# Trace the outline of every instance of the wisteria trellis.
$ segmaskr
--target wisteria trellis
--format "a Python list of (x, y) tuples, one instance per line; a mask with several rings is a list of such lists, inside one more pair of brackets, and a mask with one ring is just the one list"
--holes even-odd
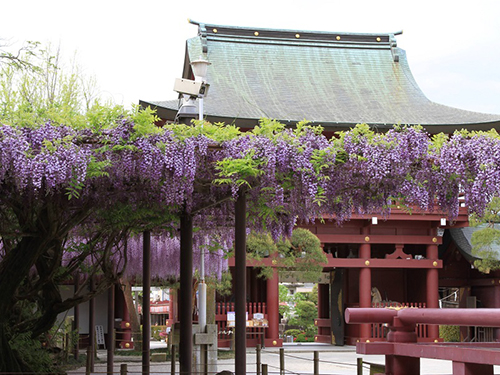
[[(57, 194), (72, 198), (71, 209), (91, 204), (100, 210), (112, 210), (118, 203), (127, 205), (135, 210), (148, 209), (176, 216), (183, 210), (194, 213), (195, 226), (203, 228), (204, 241), (210, 241), (211, 234), (223, 239), (220, 252), (231, 247), (231, 233), (233, 207), (229, 199), (235, 197), (241, 184), (247, 187), (250, 229), (269, 230), (276, 238), (290, 233), (297, 221), (308, 221), (326, 214), (340, 222), (347, 220), (353, 212), (364, 214), (377, 213), (390, 214), (391, 203), (398, 199), (423, 210), (438, 208), (452, 219), (458, 214), (458, 198), (461, 193), (470, 211), (481, 213), (490, 198), (500, 192), (500, 141), (497, 135), (490, 133), (464, 134), (432, 138), (420, 128), (395, 128), (383, 134), (370, 132), (366, 126), (360, 126), (332, 140), (307, 127), (297, 130), (287, 129), (259, 134), (243, 133), (228, 140), (217, 142), (202, 134), (181, 137), (170, 130), (157, 131), (150, 134), (140, 134), (131, 120), (123, 119), (115, 126), (103, 131), (77, 130), (49, 123), (37, 128), (0, 127), (0, 206), (9, 208), (9, 196), (22, 196), (27, 204)], [(177, 251), (176, 224), (174, 219), (168, 235), (158, 233), (156, 247), (166, 266), (156, 271), (156, 277), (170, 277), (179, 273), (172, 254)], [(133, 261), (129, 266), (128, 275), (140, 269)], [(212, 271), (220, 276), (221, 267), (214, 265)], [(213, 257), (218, 260), (223, 258), (219, 253)], [(99, 217), (96, 213), (91, 220), (98, 221)], [(136, 240), (130, 239), (130, 250)]]

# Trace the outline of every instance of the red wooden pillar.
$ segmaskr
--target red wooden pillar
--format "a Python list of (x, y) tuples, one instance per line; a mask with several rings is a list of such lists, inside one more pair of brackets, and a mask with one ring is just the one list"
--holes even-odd
[[(366, 236), (365, 239), (366, 243), (361, 244), (359, 248), (359, 259), (365, 259), (367, 263), (365, 267), (360, 269), (359, 278), (359, 307), (363, 308), (367, 308), (371, 307), (371, 270), (369, 267), (369, 260), (367, 260), (371, 258), (371, 247), (369, 243), (369, 228), (365, 226), (362, 230), (362, 234)], [(371, 338), (371, 324), (360, 324), (360, 341), (363, 342)]]
[[(437, 268), (432, 268), (427, 270), (426, 279), (426, 304), (427, 308), (439, 308), (439, 277)], [(438, 246), (433, 244), (427, 246), (426, 256), (429, 259), (438, 261)], [(429, 325), (428, 332), (429, 338), (434, 340), (438, 339), (439, 335), (439, 325)], [(434, 229), (431, 235), (435, 235), (435, 231)]]
[(268, 323), (268, 327), (266, 330), (266, 341), (268, 342), (266, 346), (276, 346), (280, 343), (279, 336), (279, 277), (277, 269), (273, 267), (273, 276), (267, 280), (266, 288), (267, 294), (266, 302), (267, 306)]
[[(123, 349), (129, 349), (133, 348), (132, 339), (132, 332), (131, 325), (130, 312), (127, 307), (125, 302), (123, 299), (123, 319), (122, 323), (120, 327), (121, 334), (121, 338), (120, 347)], [(144, 309), (142, 310), (143, 314), (144, 314)]]

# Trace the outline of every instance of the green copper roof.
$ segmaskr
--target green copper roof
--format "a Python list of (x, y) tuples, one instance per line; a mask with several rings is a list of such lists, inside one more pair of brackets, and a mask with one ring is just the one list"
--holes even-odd
[[(431, 131), (451, 131), (456, 128), (483, 129), (500, 128), (500, 115), (491, 115), (462, 110), (438, 104), (427, 99), (412, 76), (406, 57), (405, 51), (397, 47), (394, 34), (362, 34), (277, 30), (223, 26), (197, 23), (199, 27), (199, 35), (187, 41), (187, 50), (184, 72), (184, 78), (192, 78), (189, 62), (204, 57), (210, 61), (207, 80), (210, 84), (209, 93), (204, 102), (204, 114), (211, 121), (233, 122), (250, 125), (263, 117), (277, 119), (287, 123), (293, 123), (305, 119), (332, 129), (344, 129), (359, 123), (366, 123), (379, 128), (388, 128), (395, 124), (421, 124)], [(169, 117), (178, 109), (178, 101), (154, 102), (142, 101), (143, 105), (152, 104), (158, 107), (159, 113)]]

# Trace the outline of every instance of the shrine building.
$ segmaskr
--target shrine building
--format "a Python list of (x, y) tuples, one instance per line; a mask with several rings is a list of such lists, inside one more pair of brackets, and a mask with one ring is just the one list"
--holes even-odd
[[(256, 126), (261, 118), (275, 119), (291, 127), (303, 119), (324, 127), (325, 136), (333, 137), (337, 131), (348, 130), (357, 124), (366, 123), (376, 131), (385, 131), (396, 125), (421, 125), (431, 134), (452, 133), (457, 129), (480, 130), (500, 129), (500, 115), (484, 114), (450, 107), (433, 102), (426, 97), (413, 77), (404, 50), (398, 47), (396, 38), (400, 33), (371, 34), (267, 29), (207, 24), (190, 21), (198, 27), (198, 35), (187, 41), (182, 78), (195, 80), (190, 63), (201, 58), (210, 61), (206, 79), (210, 85), (208, 95), (204, 98), (203, 115), (208, 122), (222, 122), (246, 129)], [(470, 247), (464, 239), (463, 228), (468, 226), (467, 208), (462, 206), (455, 223), (448, 222), (440, 212), (414, 212), (410, 214), (401, 208), (395, 208), (387, 219), (355, 215), (341, 227), (328, 221), (304, 225), (320, 239), (328, 260), (324, 267), (325, 278), (319, 289), (316, 341), (340, 345), (385, 339), (384, 326), (373, 324), (345, 325), (343, 314), (346, 307), (373, 307), (372, 289), (380, 294), (383, 301), (376, 306), (390, 305), (438, 308), (445, 288), (458, 288), (462, 297), (461, 302), (481, 300), (483, 307), (500, 307), (500, 279), (498, 274), (482, 275), (471, 267)], [(278, 306), (278, 276), (265, 280), (257, 278), (255, 269), (247, 266), (247, 308), (250, 318), (256, 313), (264, 314), (270, 326), (265, 331), (265, 346), (280, 346)], [(198, 116), (198, 100), (188, 103), (180, 99), (161, 101), (140, 101), (141, 106), (155, 108), (162, 123), (178, 121), (187, 122)], [(422, 325), (418, 327), (418, 341), (439, 341), (438, 326)], [(225, 332), (226, 312), (232, 309), (221, 302), (217, 305), (216, 317), (220, 332)], [(261, 337), (249, 334), (249, 345), (256, 344)], [(226, 345), (227, 337), (219, 333), (219, 345)], [(492, 330), (492, 339), (500, 339), (500, 332)]]

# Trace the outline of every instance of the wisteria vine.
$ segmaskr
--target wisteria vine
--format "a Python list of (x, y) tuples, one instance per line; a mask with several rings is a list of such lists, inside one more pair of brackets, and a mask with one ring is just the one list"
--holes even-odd
[[(177, 273), (176, 217), (182, 212), (192, 214), (196, 225), (203, 229), (204, 236), (198, 240), (206, 245), (224, 236), (224, 244), (214, 255), (212, 273), (219, 275), (223, 268), (222, 251), (231, 247), (231, 232), (226, 230), (233, 225), (233, 199), (243, 191), (248, 195), (249, 229), (270, 231), (276, 239), (290, 234), (297, 221), (310, 221), (323, 216), (331, 217), (340, 222), (348, 220), (353, 213), (363, 214), (380, 213), (388, 216), (393, 202), (404, 202), (422, 210), (439, 210), (452, 219), (458, 214), (459, 195), (463, 195), (469, 211), (481, 214), (489, 200), (500, 192), (500, 138), (494, 133), (457, 133), (449, 137), (432, 138), (421, 128), (395, 128), (385, 133), (374, 133), (366, 126), (359, 126), (335, 139), (328, 139), (314, 128), (287, 129), (281, 128), (273, 131), (241, 133), (221, 141), (202, 133), (180, 136), (169, 128), (141, 134), (132, 120), (123, 118), (114, 126), (102, 131), (77, 130), (47, 122), (41, 126), (26, 128), (0, 125), (0, 197), (0, 204), (9, 208), (9, 197), (17, 196), (32, 202), (56, 195), (67, 197), (72, 209), (91, 204), (97, 208), (91, 218), (97, 225), (101, 219), (99, 212), (112, 211), (125, 206), (132, 212), (149, 211), (148, 215), (123, 219), (123, 225), (140, 227), (147, 218), (170, 215), (170, 231), (155, 237), (159, 268), (155, 273), (157, 277), (170, 277)], [(133, 256), (137, 244), (135, 239), (130, 239), (129, 273), (137, 272), (140, 259)]]

